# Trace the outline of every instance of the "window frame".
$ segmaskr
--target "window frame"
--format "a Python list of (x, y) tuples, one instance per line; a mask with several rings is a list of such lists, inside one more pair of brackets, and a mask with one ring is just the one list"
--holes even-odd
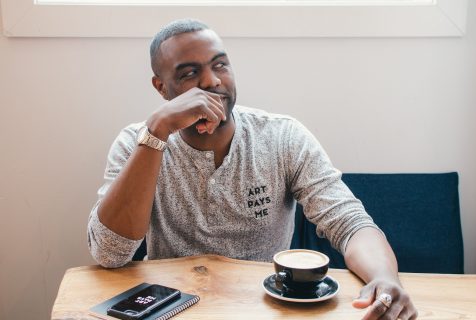
[[(466, 24), (467, 0), (435, 0), (428, 4), (412, 4), (396, 5), (394, 1), (389, 0), (387, 6), (381, 2), (372, 5), (368, 0), (351, 5), (348, 1), (340, 1), (336, 4), (308, 5), (304, 4), (294, 5), (186, 5), (182, 6), (156, 5), (36, 5), (33, 0), (0, 0), (4, 35), (10, 37), (152, 37), (161, 26), (172, 20), (185, 17), (192, 17), (204, 21), (221, 36), (234, 38), (249, 37), (370, 37), (460, 37), (465, 34)], [(133, 23), (123, 23), (128, 20)]]

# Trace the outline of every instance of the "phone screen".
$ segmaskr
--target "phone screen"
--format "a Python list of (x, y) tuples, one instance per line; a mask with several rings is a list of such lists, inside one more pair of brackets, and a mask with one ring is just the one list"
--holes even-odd
[(152, 311), (173, 301), (174, 301), (180, 297), (180, 291), (176, 289), (171, 288), (160, 285), (151, 285), (119, 302), (108, 309), (107, 314), (124, 320), (135, 319), (140, 319)]

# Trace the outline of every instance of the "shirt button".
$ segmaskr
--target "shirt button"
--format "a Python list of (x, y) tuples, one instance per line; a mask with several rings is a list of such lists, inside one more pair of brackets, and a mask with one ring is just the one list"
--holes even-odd
[(210, 184), (213, 184), (211, 185), (215, 184), (216, 180), (215, 182), (215, 179), (211, 178), (213, 179), (210, 179)]
[(213, 156), (212, 153), (208, 152), (206, 154), (206, 158), (211, 158)]

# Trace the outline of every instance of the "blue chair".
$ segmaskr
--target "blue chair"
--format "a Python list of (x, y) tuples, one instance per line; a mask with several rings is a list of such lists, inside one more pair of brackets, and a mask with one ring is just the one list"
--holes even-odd
[[(463, 242), (461, 228), (458, 189), (458, 176), (456, 172), (438, 174), (343, 174), (342, 178), (357, 198), (361, 200), (369, 214), (384, 232), (396, 255), (400, 272), (449, 273), (460, 274), (464, 272)], [(315, 226), (304, 217), (302, 206), (297, 205), (295, 220), (296, 225), (291, 248), (302, 248), (318, 250), (327, 254), (331, 260), (331, 268), (346, 268), (344, 260), (341, 254), (331, 247), (328, 240), (316, 237)]]
[(139, 247), (136, 251), (132, 259), (132, 261), (142, 261), (147, 254), (147, 245), (145, 237), (144, 239)]

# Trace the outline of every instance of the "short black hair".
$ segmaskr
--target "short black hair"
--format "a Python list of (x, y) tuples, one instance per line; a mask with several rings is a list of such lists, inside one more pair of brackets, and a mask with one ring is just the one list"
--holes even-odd
[(172, 22), (163, 27), (154, 37), (151, 43), (150, 48), (150, 52), (151, 66), (153, 71), (156, 76), (159, 76), (159, 66), (158, 66), (160, 46), (164, 41), (174, 36), (184, 33), (194, 32), (209, 29), (207, 25), (200, 21), (192, 19), (180, 19)]

